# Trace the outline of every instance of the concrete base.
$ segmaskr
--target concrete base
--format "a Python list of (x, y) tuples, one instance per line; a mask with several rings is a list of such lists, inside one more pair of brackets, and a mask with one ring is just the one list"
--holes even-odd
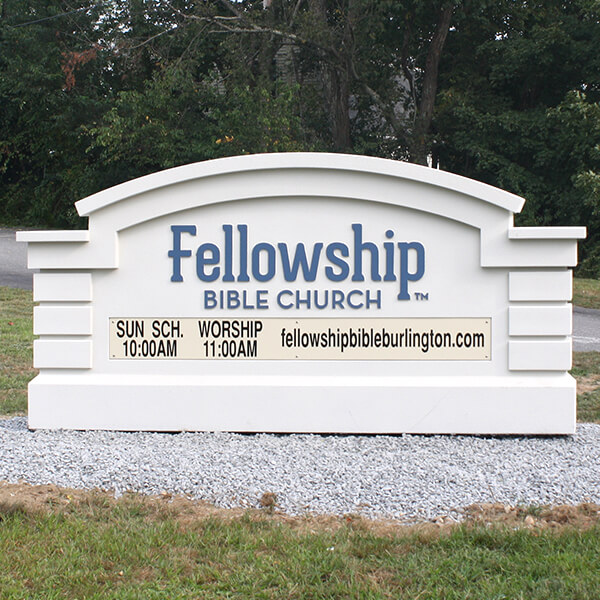
[(103, 375), (55, 371), (42, 373), (29, 384), (29, 429), (73, 429), (169, 431), (294, 432), (320, 433), (523, 434), (573, 434), (576, 426), (576, 381), (568, 374), (537, 375), (533, 377), (349, 377), (292, 377), (288, 376), (200, 377)]

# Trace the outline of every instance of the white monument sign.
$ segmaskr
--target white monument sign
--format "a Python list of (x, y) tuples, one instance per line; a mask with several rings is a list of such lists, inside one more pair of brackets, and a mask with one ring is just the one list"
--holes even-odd
[(514, 228), (513, 214), (520, 211), (525, 200), (495, 188), (451, 174), (406, 163), (359, 156), (323, 154), (278, 154), (237, 157), (183, 166), (131, 181), (81, 200), (75, 205), (80, 215), (89, 217), (89, 230), (21, 232), (17, 239), (28, 243), (29, 268), (40, 270), (34, 276), (34, 366), (41, 371), (29, 386), (29, 427), (78, 429), (394, 433), (567, 434), (574, 431), (576, 393), (571, 368), (571, 270), (576, 263), (577, 240), (585, 236), (584, 227)]

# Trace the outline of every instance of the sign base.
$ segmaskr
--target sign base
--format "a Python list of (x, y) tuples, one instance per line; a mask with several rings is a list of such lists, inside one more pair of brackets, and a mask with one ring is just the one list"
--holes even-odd
[(576, 401), (575, 380), (568, 374), (513, 378), (487, 377), (395, 377), (313, 376), (195, 376), (109, 375), (45, 373), (35, 378), (29, 385), (29, 429), (57, 429), (145, 431), (204, 431), (306, 433), (381, 434), (419, 433), (426, 434), (573, 434), (576, 426)]

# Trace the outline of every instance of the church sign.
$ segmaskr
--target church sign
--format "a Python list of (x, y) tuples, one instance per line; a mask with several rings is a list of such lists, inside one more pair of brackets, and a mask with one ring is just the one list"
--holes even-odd
[(487, 185), (444, 172), (410, 164), (360, 156), (294, 153), (227, 158), (175, 168), (119, 185), (77, 202), (79, 215), (89, 217), (89, 230), (20, 232), (17, 239), (28, 243), (29, 268), (40, 270), (34, 276), (34, 366), (41, 371), (29, 386), (29, 428), (195, 431), (389, 433), (569, 434), (575, 428), (575, 382), (568, 372), (571, 365), (571, 270), (577, 259), (577, 241), (586, 235), (583, 227), (515, 228), (512, 217), (523, 208), (524, 199)]

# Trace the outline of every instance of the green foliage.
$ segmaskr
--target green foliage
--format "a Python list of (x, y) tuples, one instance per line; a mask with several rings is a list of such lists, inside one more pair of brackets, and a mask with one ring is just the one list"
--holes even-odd
[[(110, 0), (100, 6), (77, 0), (3, 0), (0, 12), (0, 222), (65, 227), (85, 226), (72, 207), (76, 200), (107, 187), (163, 168), (235, 154), (304, 150), (356, 152), (397, 159), (423, 159), (423, 150), (440, 167), (523, 195), (527, 201), (518, 225), (588, 225), (589, 237), (582, 245), (580, 275), (600, 276), (600, 21), (597, 3), (586, 0), (550, 0), (544, 3), (390, 0), (317, 1), (273, 0), (266, 9), (262, 1)], [(451, 24), (441, 55), (439, 78), (430, 77), (434, 41), (441, 17), (452, 6)], [(430, 126), (423, 101), (437, 89), (437, 101)]]
[[(54, 2), (48, 3), (35, 0), (27, 3), (4, 2), (4, 16), (0, 22), (0, 192), (2, 196), (0, 219), (24, 224), (75, 225), (77, 220), (73, 206), (74, 201), (94, 188), (93, 169), (85, 154), (86, 142), (81, 133), (80, 124), (102, 113), (106, 102), (105, 94), (94, 83), (106, 65), (106, 53), (101, 50), (98, 41), (101, 31), (94, 32), (91, 24), (99, 18), (96, 10), (78, 11), (85, 3), (68, 3), (73, 12), (67, 17), (60, 17), (67, 3)], [(82, 29), (89, 29), (92, 35), (83, 40), (75, 34)]]
[(478, 179), (526, 197), (524, 212), (516, 220), (519, 225), (589, 225), (589, 238), (582, 245), (580, 274), (587, 277), (600, 275), (600, 255), (598, 251), (600, 222), (595, 208), (598, 204), (598, 185), (595, 177), (599, 170), (600, 124), (600, 34), (598, 9), (591, 3), (580, 0), (565, 3), (553, 0), (542, 5), (501, 6), (496, 10), (505, 11), (503, 20), (495, 10), (475, 20), (465, 20), (461, 28), (450, 37), (435, 123), (437, 144), (434, 150), (442, 168)]
[(299, 119), (294, 115), (295, 89), (279, 89), (276, 95), (266, 88), (245, 86), (227, 89), (224, 82), (213, 76), (200, 81), (193, 80), (189, 72), (173, 69), (157, 73), (151, 81), (147, 82), (142, 91), (124, 91), (119, 94), (114, 105), (104, 117), (103, 124), (90, 130), (93, 141), (88, 151), (98, 151), (103, 162), (120, 170), (120, 179), (127, 179), (178, 165), (225, 156), (262, 152), (293, 151), (305, 149)]

